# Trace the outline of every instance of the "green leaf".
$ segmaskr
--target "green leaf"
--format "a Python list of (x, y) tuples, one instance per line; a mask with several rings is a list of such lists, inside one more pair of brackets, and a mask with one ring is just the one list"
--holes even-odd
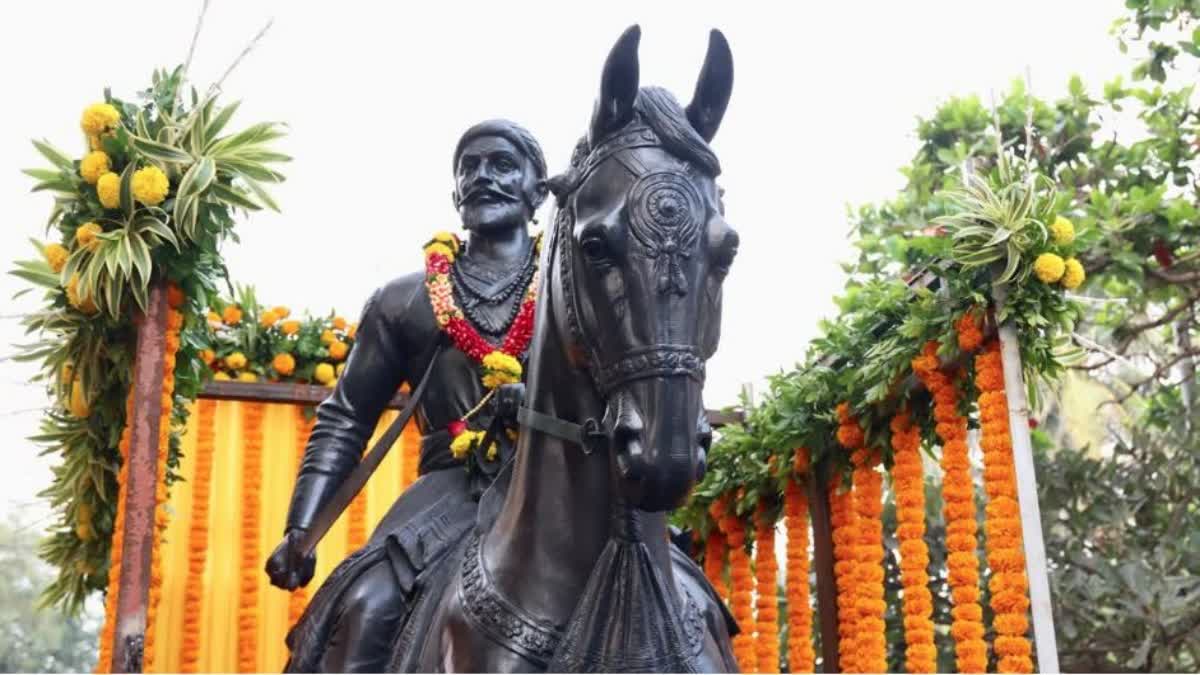
[(215, 183), (211, 186), (210, 195), (220, 201), (235, 207), (239, 207), (251, 211), (261, 210), (263, 207), (235, 188), (219, 183)]
[(135, 135), (131, 137), (135, 150), (148, 158), (168, 163), (179, 164), (185, 164), (193, 161), (193, 156), (181, 149), (158, 141)]
[(281, 211), (277, 205), (264, 188), (255, 181), (248, 178), (242, 177), (247, 185), (259, 200), (269, 208), (277, 213)]
[(180, 182), (176, 198), (178, 202), (201, 196), (213, 181), (216, 175), (216, 166), (214, 160), (209, 157), (202, 157), (187, 170)]
[(73, 161), (62, 152), (55, 148), (46, 140), (39, 141), (34, 139), (32, 142), (36, 149), (53, 164), (66, 171), (74, 172), (74, 166)]
[(227, 124), (240, 105), (240, 101), (236, 101), (221, 109), (213, 119), (208, 124), (205, 133), (206, 138), (208, 141), (204, 150), (209, 150), (207, 146), (214, 140)]

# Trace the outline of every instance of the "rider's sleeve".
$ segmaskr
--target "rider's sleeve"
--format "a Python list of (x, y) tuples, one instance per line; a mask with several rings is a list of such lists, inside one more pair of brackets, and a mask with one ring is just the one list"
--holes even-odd
[(331, 396), (317, 407), (315, 425), (307, 443), (304, 456), (294, 489), (287, 519), (287, 529), (308, 529), (319, 510), (358, 463), (383, 411), (403, 381), (401, 345), (384, 304), (386, 287), (376, 291), (366, 303), (358, 325), (355, 345)]

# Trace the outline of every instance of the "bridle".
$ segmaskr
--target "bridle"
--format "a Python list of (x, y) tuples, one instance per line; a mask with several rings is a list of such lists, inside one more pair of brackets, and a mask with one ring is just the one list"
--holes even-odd
[[(690, 257), (690, 248), (701, 234), (706, 204), (689, 178), (693, 168), (681, 161), (669, 170), (649, 170), (631, 150), (665, 147), (651, 128), (640, 122), (636, 122), (598, 141), (570, 173), (567, 184), (556, 200), (558, 208), (551, 234), (550, 256), (557, 256), (564, 294), (567, 324), (573, 340), (584, 348), (584, 362), (599, 397), (606, 400), (615, 389), (635, 380), (681, 374), (704, 384), (706, 364), (697, 346), (661, 343), (633, 348), (608, 361), (601, 360), (597, 344), (582, 328), (580, 302), (575, 283), (575, 262), (571, 247), (574, 218), (570, 203), (579, 187), (608, 159), (617, 162), (636, 179), (627, 194), (630, 226), (639, 254), (654, 259), (657, 292), (685, 295), (688, 287), (679, 261)], [(524, 404), (518, 411), (518, 423), (581, 446), (586, 454), (607, 446), (608, 439), (599, 420), (590, 418), (578, 424), (536, 411)]]

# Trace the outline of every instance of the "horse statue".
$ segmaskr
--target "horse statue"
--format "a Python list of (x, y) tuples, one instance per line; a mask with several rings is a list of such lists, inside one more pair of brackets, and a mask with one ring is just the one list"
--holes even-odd
[(481, 500), (477, 526), (451, 553), (453, 563), (436, 567), (427, 589), (445, 589), (419, 597), (393, 644), (391, 668), (398, 672), (625, 671), (736, 672), (729, 638), (738, 628), (696, 564), (670, 542), (666, 511), (680, 505), (703, 474), (711, 435), (702, 400), (706, 363), (718, 346), (723, 281), (735, 256), (739, 236), (725, 220), (715, 179), (721, 168), (709, 145), (724, 115), (732, 84), (732, 56), (724, 36), (714, 29), (692, 102), (685, 109), (666, 89), (639, 86), (638, 26), (621, 35), (604, 64), (599, 96), (587, 135), (576, 148), (569, 171), (548, 181), (559, 209), (542, 255), (543, 284), (539, 292), (527, 392), (516, 415), (522, 426), (515, 456)]

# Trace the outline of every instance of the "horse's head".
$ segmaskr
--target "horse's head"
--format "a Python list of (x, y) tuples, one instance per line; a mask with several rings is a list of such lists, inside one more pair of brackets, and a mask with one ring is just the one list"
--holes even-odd
[(732, 58), (723, 34), (713, 30), (693, 101), (684, 109), (667, 90), (639, 87), (638, 43), (641, 33), (636, 25), (622, 34), (605, 62), (599, 96), (587, 138), (579, 143), (570, 171), (549, 181), (561, 208), (555, 227), (557, 268), (553, 273), (564, 292), (553, 295), (558, 334), (569, 337), (568, 356), (574, 364), (586, 367), (606, 407), (601, 427), (608, 438), (613, 464), (629, 503), (646, 510), (665, 510), (679, 505), (702, 474), (711, 433), (701, 403), (706, 363), (718, 346), (723, 281), (737, 251), (738, 235), (725, 220), (715, 179), (721, 169), (708, 144), (721, 122), (732, 86)]

